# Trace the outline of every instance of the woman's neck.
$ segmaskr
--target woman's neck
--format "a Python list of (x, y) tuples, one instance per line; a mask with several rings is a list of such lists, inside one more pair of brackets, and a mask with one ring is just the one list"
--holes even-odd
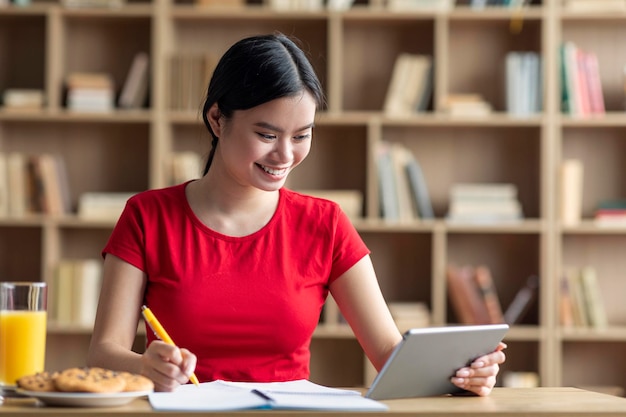
[(220, 186), (219, 181), (212, 181), (209, 174), (202, 178), (189, 184), (186, 190), (187, 199), (193, 212), (206, 226), (215, 231), (230, 236), (246, 236), (259, 230), (271, 220), (277, 208), (280, 191), (265, 191), (250, 187), (242, 187), (236, 186), (228, 187)]

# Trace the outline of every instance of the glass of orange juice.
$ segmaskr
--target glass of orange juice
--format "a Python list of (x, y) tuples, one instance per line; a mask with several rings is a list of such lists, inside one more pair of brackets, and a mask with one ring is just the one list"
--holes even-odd
[(0, 282), (0, 386), (13, 387), (20, 377), (43, 371), (45, 358), (47, 306), (47, 284), (42, 282)]

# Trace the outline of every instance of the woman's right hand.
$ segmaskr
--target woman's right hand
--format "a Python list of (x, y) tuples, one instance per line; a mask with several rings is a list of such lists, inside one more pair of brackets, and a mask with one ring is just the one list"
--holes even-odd
[(197, 361), (196, 356), (188, 350), (167, 344), (161, 341), (155, 340), (148, 347), (142, 357), (142, 369), (141, 373), (153, 381), (155, 385), (155, 391), (173, 391), (179, 386), (188, 382), (190, 377), (194, 372)]

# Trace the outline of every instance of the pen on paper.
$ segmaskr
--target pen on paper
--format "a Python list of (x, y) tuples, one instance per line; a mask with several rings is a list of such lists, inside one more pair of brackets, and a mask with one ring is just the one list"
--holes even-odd
[[(144, 318), (157, 337), (164, 342), (175, 347), (176, 345), (152, 312), (145, 304), (142, 308), (142, 314)], [(190, 377), (191, 382), (198, 387), (199, 382), (197, 378), (193, 372)]]

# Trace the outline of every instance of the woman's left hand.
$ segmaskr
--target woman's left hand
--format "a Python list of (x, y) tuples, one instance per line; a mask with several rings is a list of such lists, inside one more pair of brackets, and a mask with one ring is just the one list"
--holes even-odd
[(456, 373), (455, 376), (451, 378), (451, 382), (458, 387), (480, 396), (486, 396), (490, 394), (496, 382), (496, 377), (499, 371), (499, 365), (505, 362), (506, 357), (503, 351), (507, 345), (501, 342), (494, 352), (487, 354), (476, 359), (467, 367), (460, 368)]

